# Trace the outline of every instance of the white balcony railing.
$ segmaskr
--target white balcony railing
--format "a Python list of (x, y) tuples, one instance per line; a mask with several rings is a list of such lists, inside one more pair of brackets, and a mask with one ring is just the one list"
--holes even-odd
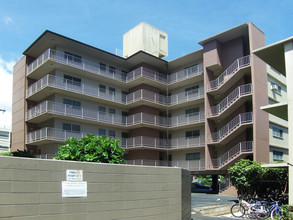
[(146, 113), (138, 113), (128, 116), (124, 116), (120, 115), (101, 112), (88, 108), (76, 107), (69, 105), (64, 104), (51, 101), (45, 101), (29, 109), (26, 113), (26, 119), (27, 121), (39, 116), (45, 113), (51, 113), (83, 119), (93, 120), (95, 121), (108, 123), (116, 125), (126, 126), (130, 126), (143, 123), (163, 127), (173, 127), (180, 126), (202, 122), (204, 121), (204, 113), (202, 112), (190, 115), (181, 115), (170, 117), (168, 123), (166, 117), (159, 116)]
[(47, 60), (53, 60), (60, 63), (91, 72), (95, 74), (104, 76), (106, 77), (124, 82), (129, 82), (135, 79), (140, 77), (144, 77), (164, 84), (177, 82), (203, 73), (203, 65), (202, 63), (180, 71), (170, 74), (167, 78), (167, 75), (149, 69), (144, 67), (141, 67), (130, 72), (126, 73), (116, 69), (112, 69), (108, 67), (95, 62), (90, 61), (86, 59), (76, 57), (72, 55), (59, 51), (52, 49), (48, 49), (30, 64), (27, 68), (27, 76), (40, 66)]
[(204, 71), (202, 62), (200, 64), (193, 66), (183, 70), (178, 71), (169, 75), (168, 78), (168, 83), (170, 84), (181, 81), (182, 80), (190, 78), (195, 76), (202, 75)]
[[(117, 137), (120, 141), (120, 146), (124, 148), (145, 147), (165, 149), (168, 147), (173, 149), (178, 148), (195, 147), (204, 145), (204, 135), (197, 138), (183, 139), (184, 138), (173, 139), (169, 139), (167, 145), (167, 140), (162, 138), (156, 138), (144, 136), (136, 136), (138, 137), (125, 138), (121, 138)], [(45, 128), (30, 132), (26, 136), (26, 144), (28, 144), (43, 140), (60, 141), (65, 141), (69, 137), (74, 137), (80, 139), (84, 137), (88, 133), (82, 132), (72, 132), (60, 129), (54, 128), (45, 127)], [(94, 134), (97, 135), (99, 134)]]
[(207, 89), (209, 91), (216, 90), (236, 73), (239, 69), (244, 67), (250, 65), (250, 56), (248, 55), (249, 56), (242, 57), (238, 59), (227, 68), (218, 78), (212, 81), (208, 84)]
[(143, 160), (128, 160), (124, 162), (124, 164), (131, 165), (151, 166), (158, 166), (179, 167), (184, 168), (190, 170), (204, 170), (205, 168), (205, 163), (204, 159), (198, 160), (176, 160), (170, 161), (152, 160), (145, 160), (141, 159)]
[(209, 168), (219, 168), (224, 165), (226, 164), (238, 155), (239, 155), (244, 152), (246, 153), (248, 152), (252, 152), (253, 148), (253, 143), (252, 141), (249, 141), (245, 142), (241, 142), (239, 143), (228, 151), (216, 159), (212, 159), (209, 163)]
[(187, 148), (200, 146), (204, 146), (205, 144), (205, 136), (202, 135), (202, 136), (191, 138), (179, 138), (169, 139), (168, 142), (169, 149), (174, 149)]
[(247, 123), (252, 122), (252, 118), (253, 116), (252, 112), (248, 112), (246, 113), (242, 113), (237, 116), (233, 119), (227, 124), (218, 131), (213, 133), (211, 133), (211, 140), (209, 141), (210, 143), (215, 142), (219, 142), (238, 127), (243, 124)]
[(197, 123), (204, 122), (204, 116), (205, 118), (204, 112), (198, 112), (196, 113), (184, 115), (172, 116), (174, 117), (169, 118), (168, 126), (171, 127), (183, 126), (184, 125)]
[(238, 87), (232, 92), (224, 99), (217, 105), (211, 107), (211, 111), (209, 114), (209, 116), (216, 116), (220, 114), (228, 107), (240, 97), (247, 95), (252, 93), (252, 88), (251, 84), (246, 84)]
[[(134, 92), (127, 95), (117, 92), (113, 92), (105, 91), (101, 92), (97, 86), (90, 85), (86, 83), (76, 83), (71, 80), (66, 79), (52, 75), (47, 75), (42, 78), (30, 86), (26, 90), (26, 96), (27, 98), (35, 94), (41, 90), (46, 87), (51, 87), (73, 92), (90, 96), (106, 100), (113, 102), (124, 104), (130, 104), (136, 101), (140, 100), (144, 100), (148, 101), (162, 105), (171, 105), (178, 104), (195, 100), (203, 98), (203, 89), (196, 89), (192, 91), (179, 93), (171, 95), (169, 98), (164, 95), (142, 89)], [(168, 104), (167, 99), (170, 99), (169, 103)]]

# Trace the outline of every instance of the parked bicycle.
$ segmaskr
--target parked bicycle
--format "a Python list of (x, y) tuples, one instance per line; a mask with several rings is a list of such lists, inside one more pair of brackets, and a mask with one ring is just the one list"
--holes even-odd
[[(240, 198), (239, 203), (232, 205), (231, 209), (231, 213), (233, 216), (238, 218), (245, 217), (252, 219), (266, 219), (270, 217), (273, 220), (281, 220), (282, 218), (283, 211), (281, 207), (280, 206), (281, 202), (279, 201), (268, 202), (265, 200), (260, 201), (252, 200), (249, 202), (242, 199), (242, 201)], [(279, 199), (282, 200), (282, 198)]]

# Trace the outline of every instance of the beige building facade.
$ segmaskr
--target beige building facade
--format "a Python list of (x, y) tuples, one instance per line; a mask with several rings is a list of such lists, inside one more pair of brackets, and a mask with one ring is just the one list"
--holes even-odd
[[(176, 166), (188, 169), (194, 174), (226, 174), (227, 168), (243, 157), (263, 162), (268, 162), (274, 160), (274, 152), (282, 151), (285, 159), (288, 154), (283, 144), (287, 139), (286, 122), (279, 122), (260, 109), (261, 106), (267, 105), (269, 101), (280, 101), (283, 97), (270, 89), (269, 84), (277, 82), (285, 89), (284, 78), (275, 76), (275, 72), (268, 69), (263, 61), (251, 52), (265, 45), (264, 33), (251, 23), (245, 23), (199, 42), (201, 49), (167, 62), (158, 55), (152, 55), (143, 48), (124, 58), (47, 30), (24, 51), (24, 57), (14, 66), (12, 149), (28, 149), (41, 158), (52, 158), (57, 151), (57, 146), (72, 136), (80, 138), (88, 133), (110, 136), (121, 140), (120, 144), (125, 150), (127, 164), (162, 166)], [(269, 134), (283, 127), (283, 141), (273, 139)]]

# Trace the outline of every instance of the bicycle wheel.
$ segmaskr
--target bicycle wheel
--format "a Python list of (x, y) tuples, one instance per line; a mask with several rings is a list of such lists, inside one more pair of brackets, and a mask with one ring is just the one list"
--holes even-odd
[(243, 217), (245, 213), (245, 209), (242, 204), (238, 203), (237, 203), (233, 205), (232, 204), (231, 210), (230, 208), (231, 213), (234, 217), (239, 218)]
[(261, 205), (257, 206), (256, 205), (254, 213), (257, 219), (266, 219), (270, 217), (270, 213), (271, 213), (268, 207)]
[(274, 208), (271, 212), (271, 215), (270, 216), (272, 220), (278, 220), (282, 219), (283, 209), (279, 207)]

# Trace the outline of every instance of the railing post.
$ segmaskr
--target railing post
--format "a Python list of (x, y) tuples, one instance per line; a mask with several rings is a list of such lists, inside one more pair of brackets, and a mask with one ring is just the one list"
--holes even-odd
[(143, 136), (140, 136), (140, 140), (141, 138), (140, 143), (141, 148), (143, 145)]
[(141, 78), (143, 75), (143, 67), (141, 67)]
[(140, 116), (140, 121), (142, 124), (143, 120), (143, 113), (141, 111)]

